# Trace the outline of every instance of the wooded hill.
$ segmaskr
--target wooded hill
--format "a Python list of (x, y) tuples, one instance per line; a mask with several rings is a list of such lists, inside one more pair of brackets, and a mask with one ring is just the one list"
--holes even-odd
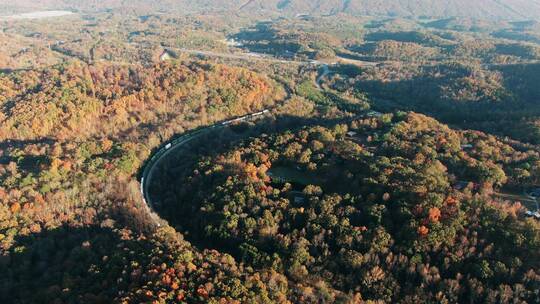
[(194, 12), (224, 10), (241, 11), (253, 13), (277, 13), (290, 15), (303, 14), (329, 14), (344, 13), (356, 15), (419, 16), (452, 17), (459, 16), (472, 17), (484, 19), (540, 19), (540, 0), (481, 0), (473, 1), (459, 0), (445, 1), (423, 0), (384, 0), (380, 1), (358, 0), (332, 0), (328, 1), (290, 0), (229, 0), (225, 1), (217, 0), (192, 1), (180, 0), (161, 0), (157, 1), (143, 0), (130, 1), (120, 0), (94, 1), (58, 0), (48, 0), (34, 1), (26, 0), (15, 2), (7, 0), (1, 0), (0, 5), (0, 11), (4, 12), (43, 9), (69, 9), (79, 11), (92, 11), (108, 9), (123, 9), (148, 12), (155, 11), (172, 12)]

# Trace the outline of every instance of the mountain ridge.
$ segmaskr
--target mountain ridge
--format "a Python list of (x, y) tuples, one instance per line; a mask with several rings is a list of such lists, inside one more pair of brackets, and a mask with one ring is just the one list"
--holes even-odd
[[(402, 0), (398, 1), (386, 0), (379, 1), (359, 0), (342, 0), (319, 1), (287, 0), (289, 1), (272, 0), (268, 1), (258, 0), (249, 1), (252, 6), (260, 5), (264, 2), (264, 7), (268, 9), (277, 9), (282, 12), (331, 14), (338, 13), (346, 13), (354, 15), (374, 15), (397, 16), (423, 16), (450, 17), (468, 17), (496, 19), (536, 19), (540, 17), (540, 1), (534, 0), (479, 0), (473, 1), (459, 0), (445, 1), (447, 2), (428, 0)], [(249, 10), (249, 5), (244, 7), (245, 10)]]
[(110, 9), (127, 9), (139, 11), (163, 11), (186, 12), (225, 11), (239, 11), (247, 13), (256, 13), (265, 12), (292, 16), (299, 14), (325, 15), (343, 13), (353, 15), (393, 16), (409, 17), (413, 16), (448, 17), (470, 17), (482, 19), (505, 19), (509, 20), (540, 19), (540, 0), (477, 0), (473, 1), (461, 0), (440, 1), (430, 0), (377, 0), (330, 0), (326, 1), (318, 0), (313, 1), (303, 0), (204, 0), (195, 2), (184, 0), (136, 0), (132, 1), (120, 0), (113, 0), (101, 1), (93, 0), (82, 3), (75, 0), (22, 0), (15, 3), (10, 0), (0, 0), (0, 11), (7, 12), (16, 12), (32, 10), (53, 9), (68, 9), (86, 12)]

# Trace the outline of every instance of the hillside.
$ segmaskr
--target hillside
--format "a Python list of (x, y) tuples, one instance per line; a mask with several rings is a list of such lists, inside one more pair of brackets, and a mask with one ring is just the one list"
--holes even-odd
[[(274, 303), (278, 304), (443, 303), (540, 303), (540, 42), (540, 20), (513, 21), (492, 19), (420, 17), (425, 11), (418, 7), (418, 18), (357, 16), (342, 13), (408, 14), (423, 3), (405, 6), (353, 1), (346, 2), (185, 0), (0, 0), (0, 15), (31, 14), (0, 19), (0, 304), (99, 304), (104, 303), (207, 304)], [(468, 15), (498, 16), (472, 3)]]
[[(481, 134), (460, 133), (423, 115), (402, 112), (386, 114), (379, 118), (362, 118), (349, 123), (317, 125), (283, 132), (269, 132), (216, 151), (217, 143), (198, 150), (196, 156), (186, 152), (171, 158), (159, 180), (155, 181), (156, 205), (160, 214), (185, 235), (189, 242), (228, 253), (247, 266), (273, 273), (273, 281), (303, 282), (293, 303), (461, 303), (474, 298), (479, 303), (508, 303), (507, 298), (530, 303), (535, 302), (533, 271), (538, 257), (537, 226), (518, 219), (520, 205), (501, 205), (492, 203), (485, 195), (487, 188), (478, 189), (472, 184), (461, 190), (451, 186), (458, 179), (474, 179), (484, 185), (502, 182), (513, 177), (505, 175), (499, 164), (483, 160), (479, 153), (461, 151), (461, 145), (474, 138), (476, 146), (489, 139)], [(192, 167), (185, 165), (178, 171), (179, 160), (195, 163)], [(490, 147), (505, 144), (491, 142)]]
[(303, 13), (312, 14), (327, 14), (346, 13), (356, 15), (423, 16), (449, 17), (460, 16), (488, 19), (540, 19), (540, 0), (481, 0), (473, 1), (459, 0), (445, 1), (423, 0), (402, 0), (398, 1), (388, 0), (375, 1), (363, 0), (332, 0), (328, 1), (288, 0), (229, 0), (225, 1), (213, 0), (196, 1), (176, 0), (165, 0), (153, 1), (145, 0), (127, 1), (123, 0), (89, 1), (82, 2), (71, 0), (50, 0), (32, 1), (28, 0), (18, 1), (15, 5), (14, 1), (0, 0), (0, 12), (15, 12), (40, 9), (67, 9), (89, 11), (108, 9), (122, 9), (135, 10), (139, 12), (153, 10), (157, 11), (196, 12), (212, 10), (226, 10), (241, 11), (253, 13), (270, 12), (292, 15)]
[(435, 16), (440, 17), (463, 16), (481, 18), (496, 18), (527, 19), (531, 18), (535, 19), (540, 17), (540, 1), (534, 0), (529, 1), (525, 0), (486, 0), (470, 1), (460, 0), (444, 1), (422, 0), (402, 0), (398, 1), (386, 0), (379, 1), (359, 0), (350, 0), (312, 1), (300, 0), (280, 1), (276, 0), (272, 1), (267, 1), (255, 0), (243, 9), (248, 9), (263, 8), (285, 12), (308, 13), (322, 14), (345, 13), (357, 15), (380, 15), (403, 16)]

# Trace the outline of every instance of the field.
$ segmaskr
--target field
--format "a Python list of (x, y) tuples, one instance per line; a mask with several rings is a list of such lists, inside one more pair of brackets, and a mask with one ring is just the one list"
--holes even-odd
[(325, 181), (313, 173), (305, 172), (294, 168), (283, 166), (272, 167), (268, 172), (272, 178), (273, 182), (282, 183), (294, 183), (299, 184), (304, 186), (311, 185), (320, 185)]

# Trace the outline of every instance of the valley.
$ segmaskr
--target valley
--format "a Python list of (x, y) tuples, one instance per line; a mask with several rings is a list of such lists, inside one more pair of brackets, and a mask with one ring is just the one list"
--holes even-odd
[(540, 301), (540, 212), (537, 199), (540, 195), (540, 4), (535, 1), (362, 1), (230, 1), (138, 0), (74, 1), (70, 0), (0, 1), (0, 273), (0, 303), (351, 303), (536, 303)]

